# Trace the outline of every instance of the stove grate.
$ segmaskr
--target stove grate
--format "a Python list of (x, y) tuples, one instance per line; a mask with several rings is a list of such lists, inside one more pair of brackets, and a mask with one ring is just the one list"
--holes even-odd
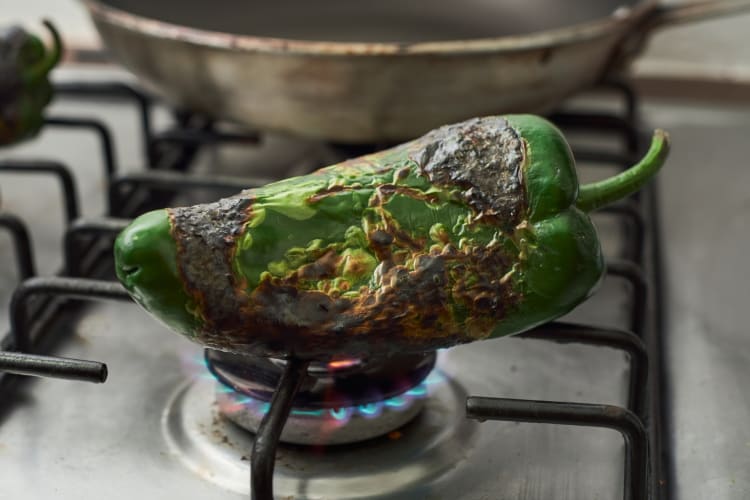
[(466, 403), (467, 417), (482, 421), (489, 420), (508, 421), (598, 427), (603, 427), (616, 430), (622, 434), (626, 445), (624, 498), (632, 500), (648, 498), (649, 486), (648, 482), (649, 468), (648, 447), (649, 443), (647, 431), (643, 422), (635, 413), (617, 406), (579, 403), (520, 400), (516, 399), (469, 396)]

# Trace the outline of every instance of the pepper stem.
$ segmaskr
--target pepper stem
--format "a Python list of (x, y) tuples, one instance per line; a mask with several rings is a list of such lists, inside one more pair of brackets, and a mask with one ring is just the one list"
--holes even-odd
[(30, 69), (24, 76), (27, 83), (34, 83), (47, 74), (60, 60), (62, 53), (63, 47), (61, 38), (57, 30), (49, 20), (44, 20), (43, 23), (50, 33), (53, 41), (53, 45), (44, 59), (35, 66)]
[(609, 204), (626, 197), (641, 189), (661, 167), (664, 163), (668, 155), (670, 143), (669, 136), (665, 131), (657, 129), (654, 133), (650, 147), (644, 157), (636, 164), (619, 174), (604, 180), (584, 185), (580, 187), (576, 205), (581, 211), (588, 212)]

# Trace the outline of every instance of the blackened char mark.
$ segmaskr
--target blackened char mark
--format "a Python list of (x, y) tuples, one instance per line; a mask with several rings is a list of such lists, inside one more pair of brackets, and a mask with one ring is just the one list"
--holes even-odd
[(236, 327), (239, 317), (237, 313), (246, 301), (242, 294), (236, 293), (238, 286), (232, 270), (232, 262), (236, 239), (240, 236), (252, 210), (252, 197), (245, 192), (233, 197), (224, 199), (213, 203), (169, 209), (172, 226), (172, 233), (177, 246), (178, 266), (187, 290), (196, 299), (206, 320), (205, 330), (219, 330)]
[(329, 250), (313, 262), (300, 267), (297, 271), (296, 275), (299, 279), (311, 281), (318, 280), (329, 279), (335, 277), (338, 268), (342, 259), (334, 250)]
[[(362, 286), (357, 296), (344, 297), (321, 290), (306, 290), (299, 287), (300, 273), (293, 273), (285, 277), (268, 277), (254, 290), (244, 306), (233, 312), (239, 320), (225, 329), (205, 332), (202, 341), (211, 347), (232, 351), (284, 357), (292, 355), (309, 359), (337, 355), (351, 356), (384, 355), (396, 352), (420, 352), (485, 338), (491, 333), (493, 327), (521, 302), (522, 297), (509, 280), (502, 278), (512, 266), (512, 258), (504, 253), (501, 248), (471, 247), (458, 250), (450, 246), (440, 253), (423, 253), (413, 256), (412, 263), (406, 265), (392, 260), (382, 261), (375, 273), (377, 286)], [(324, 254), (304, 273), (328, 279), (338, 259), (333, 251)], [(371, 237), (386, 246), (395, 241), (386, 233), (374, 232)]]
[(303, 329), (317, 329), (330, 322), (339, 314), (348, 309), (351, 305), (349, 301), (342, 299), (335, 299), (323, 292), (311, 290), (301, 290), (296, 286), (287, 284), (286, 280), (271, 278), (263, 281), (253, 292), (253, 300), (250, 309), (258, 321), (263, 324), (276, 324), (290, 330)]
[(510, 230), (523, 220), (526, 207), (526, 199), (522, 170), (524, 155), (524, 148), (522, 140), (506, 120), (498, 117), (475, 118), (459, 124), (446, 126), (429, 133), (417, 141), (423, 145), (412, 157), (420, 166), (421, 171), (435, 185), (449, 189), (457, 189), (459, 198), (473, 208), (478, 217), (499, 226), (505, 230)]
[[(24, 61), (22, 61), (22, 49), (29, 39), (30, 35), (20, 28), (15, 26), (0, 28), (0, 103), (4, 104), (13, 102), (21, 90), (23, 83), (22, 72), (29, 69), (23, 67)], [(38, 63), (39, 60), (26, 62), (29, 64)]]

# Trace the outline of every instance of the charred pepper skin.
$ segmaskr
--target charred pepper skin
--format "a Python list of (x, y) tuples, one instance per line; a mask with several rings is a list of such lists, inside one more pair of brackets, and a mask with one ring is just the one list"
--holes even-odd
[(562, 134), (546, 120), (529, 114), (475, 119), (441, 128), (395, 148), (322, 169), (310, 175), (277, 182), (210, 204), (156, 211), (140, 216), (115, 242), (116, 273), (137, 302), (176, 331), (210, 348), (282, 357), (321, 358), (426, 351), (472, 341), (518, 333), (565, 314), (589, 296), (603, 275), (604, 264), (595, 230), (586, 212), (638, 190), (664, 162), (668, 148), (668, 136), (657, 130), (651, 150), (638, 165), (611, 179), (579, 188), (572, 154)]
[(48, 74), (59, 61), (62, 53), (62, 42), (57, 31), (49, 21), (43, 23), (52, 35), (53, 45), (48, 51), (41, 40), (18, 27), (0, 28), (0, 146), (13, 144), (34, 137), (43, 126), (43, 110), (50, 101), (53, 93)]

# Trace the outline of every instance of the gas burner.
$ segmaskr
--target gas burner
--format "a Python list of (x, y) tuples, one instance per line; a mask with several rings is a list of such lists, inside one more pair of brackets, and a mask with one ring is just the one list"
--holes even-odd
[[(420, 488), (456, 468), (460, 458), (470, 454), (478, 440), (480, 424), (465, 418), (463, 406), (468, 394), (461, 385), (436, 368), (417, 386), (421, 411), (412, 421), (383, 435), (364, 442), (332, 446), (304, 446), (283, 444), (278, 447), (274, 481), (275, 496), (279, 498), (325, 498), (330, 500), (360, 498), (390, 498), (405, 491), (412, 491), (417, 498)], [(162, 418), (162, 429), (172, 454), (197, 475), (226, 489), (245, 495), (249, 494), (248, 468), (254, 435), (230, 421), (218, 404), (207, 403), (215, 393), (215, 382), (202, 376), (179, 387), (170, 399)], [(292, 415), (284, 428), (295, 427), (301, 416)]]
[[(326, 362), (312, 362), (307, 370), (308, 375), (294, 401), (294, 405), (281, 437), (282, 442), (307, 445), (340, 444), (362, 441), (386, 434), (402, 426), (417, 416), (423, 407), (428, 385), (440, 376), (430, 373), (434, 366), (436, 354), (403, 355), (384, 358), (360, 359), (337, 359)], [(215, 389), (215, 397), (220, 412), (232, 422), (254, 433), (269, 408), (271, 399), (285, 365), (285, 361), (253, 356), (243, 356), (208, 350), (205, 355), (207, 366), (218, 382)]]

